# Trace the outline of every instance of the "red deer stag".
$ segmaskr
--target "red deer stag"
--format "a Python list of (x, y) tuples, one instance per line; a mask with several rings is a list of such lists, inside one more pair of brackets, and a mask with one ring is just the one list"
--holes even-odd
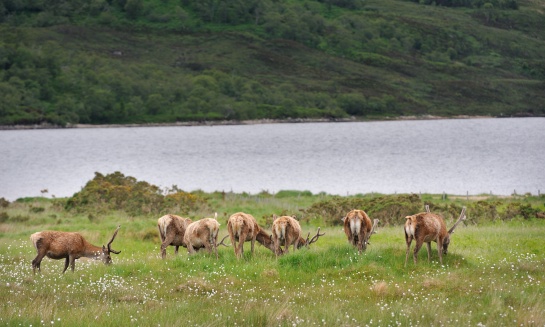
[(413, 255), (414, 263), (417, 264), (417, 254), (424, 243), (427, 243), (428, 261), (429, 262), (431, 258), (431, 242), (433, 241), (437, 243), (440, 264), (442, 264), (442, 255), (447, 253), (451, 234), (453, 234), (455, 229), (460, 222), (466, 219), (465, 213), (466, 209), (464, 206), (459, 217), (448, 233), (443, 218), (436, 214), (428, 212), (424, 212), (405, 217), (406, 220), (404, 228), (406, 243), (407, 244), (405, 266), (407, 265), (411, 245), (413, 238), (416, 242)]
[[(289, 252), (289, 246), (293, 244), (293, 250), (299, 249), (303, 246), (307, 246), (317, 241), (319, 237), (325, 235), (325, 233), (320, 234), (320, 228), (318, 228), (317, 234), (310, 240), (310, 232), (307, 236), (306, 240), (301, 237), (302, 231), (299, 222), (294, 217), (286, 216), (277, 217), (274, 214), (274, 219), (272, 227), (272, 239), (274, 244), (275, 254), (278, 256)], [(280, 248), (284, 244), (284, 249)]]
[(158, 219), (158, 228), (161, 240), (161, 255), (164, 260), (166, 256), (166, 248), (169, 246), (175, 246), (175, 254), (178, 254), (179, 246), (187, 247), (184, 241), (184, 236), (187, 226), (193, 221), (190, 219), (181, 217), (176, 215), (170, 214), (163, 216)]
[(32, 261), (33, 272), (35, 273), (36, 267), (41, 273), (41, 261), (46, 256), (52, 259), (65, 259), (64, 273), (70, 264), (72, 272), (75, 270), (75, 260), (84, 257), (100, 260), (107, 264), (111, 263), (110, 253), (118, 254), (122, 251), (116, 251), (111, 248), (111, 244), (114, 240), (121, 226), (118, 226), (109, 242), (107, 243), (107, 247), (104, 246), (100, 247), (93, 245), (86, 241), (82, 235), (76, 232), (48, 231), (43, 231), (32, 234), (30, 238), (37, 251), (37, 255)]
[(274, 252), (274, 245), (269, 234), (262, 229), (258, 224), (256, 220), (252, 215), (241, 212), (237, 212), (229, 217), (227, 225), (231, 243), (234, 248), (235, 255), (240, 259), (243, 255), (243, 243), (247, 241), (251, 241), (251, 252), (253, 255), (255, 241), (257, 241), (264, 246)]
[(217, 215), (216, 212), (214, 218), (205, 218), (191, 223), (187, 226), (184, 237), (184, 243), (187, 245), (188, 253), (193, 254), (200, 249), (203, 248), (207, 249), (209, 253), (215, 252), (216, 258), (218, 258), (217, 246), (220, 245), (228, 246), (222, 242), (230, 235), (225, 236), (218, 245), (217, 241), (220, 224), (216, 221)]
[(372, 225), (371, 220), (364, 210), (360, 210), (354, 209), (349, 212), (346, 216), (341, 219), (344, 224), (344, 231), (349, 241), (353, 246), (357, 248), (359, 253), (366, 250), (367, 245), (372, 234), (376, 233), (376, 230), (379, 220), (375, 219)]

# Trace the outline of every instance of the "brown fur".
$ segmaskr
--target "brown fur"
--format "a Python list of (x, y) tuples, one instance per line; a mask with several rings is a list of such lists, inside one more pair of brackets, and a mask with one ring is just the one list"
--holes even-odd
[(406, 253), (405, 267), (407, 264), (412, 240), (414, 239), (416, 243), (413, 254), (414, 265), (417, 263), (417, 254), (424, 243), (427, 243), (428, 263), (431, 259), (431, 242), (437, 242), (439, 260), (442, 265), (442, 256), (447, 254), (450, 241), (450, 236), (454, 231), (459, 222), (465, 219), (465, 207), (464, 207), (460, 216), (457, 221), (451, 229), (447, 231), (445, 222), (441, 216), (428, 212), (424, 212), (409, 216), (405, 216), (406, 220), (404, 228), (406, 243), (407, 246)]
[(187, 226), (192, 222), (190, 218), (185, 218), (175, 215), (169, 214), (164, 216), (163, 216), (158, 219), (158, 228), (161, 240), (161, 255), (163, 259), (166, 257), (166, 248), (169, 246), (175, 246), (175, 254), (178, 254), (178, 250), (180, 246), (187, 247), (184, 241), (184, 237)]
[(254, 254), (254, 247), (259, 227), (256, 220), (252, 215), (241, 212), (239, 212), (230, 216), (228, 220), (227, 226), (230, 239), (234, 249), (235, 254), (237, 258), (241, 258), (243, 255), (243, 246), (244, 242), (249, 241), (251, 242), (251, 253)]
[(206, 218), (193, 222), (187, 226), (183, 241), (187, 244), (188, 253), (192, 254), (204, 247), (210, 253), (215, 252), (217, 258), (218, 258), (217, 247), (217, 240), (220, 225), (215, 218), (217, 217), (217, 212), (214, 218)]
[(346, 216), (342, 218), (344, 226), (343, 227), (348, 240), (353, 246), (357, 248), (359, 253), (366, 250), (367, 244), (373, 228), (371, 220), (365, 211), (355, 209), (348, 212)]
[(32, 261), (33, 272), (35, 273), (36, 267), (41, 273), (41, 261), (46, 256), (52, 259), (65, 259), (64, 273), (70, 264), (72, 272), (75, 268), (75, 260), (84, 257), (100, 260), (107, 264), (111, 263), (111, 258), (110, 253), (120, 254), (120, 251), (111, 250), (110, 245), (113, 241), (119, 229), (119, 226), (115, 232), (107, 247), (103, 246), (99, 247), (87, 242), (82, 235), (76, 232), (48, 231), (37, 232), (31, 235), (30, 238), (37, 252), (37, 256)]
[[(310, 232), (306, 240), (301, 236), (302, 232), (299, 222), (294, 217), (286, 216), (277, 217), (274, 214), (274, 219), (272, 227), (272, 240), (274, 244), (275, 253), (277, 256), (289, 253), (289, 246), (293, 245), (293, 250), (299, 249), (303, 246), (308, 246), (318, 240), (319, 236), (323, 236), (325, 234), (320, 234), (320, 227), (317, 233), (310, 241)], [(280, 248), (284, 245), (284, 249)]]
[(272, 239), (272, 235), (269, 234), (259, 226), (258, 227), (258, 231), (256, 234), (256, 241), (257, 241), (265, 247), (270, 250), (274, 252), (275, 252), (275, 250), (274, 243)]

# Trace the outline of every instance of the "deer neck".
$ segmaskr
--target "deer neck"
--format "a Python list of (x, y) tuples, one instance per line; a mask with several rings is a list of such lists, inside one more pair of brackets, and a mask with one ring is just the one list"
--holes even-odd
[(85, 257), (97, 260), (101, 259), (102, 254), (103, 252), (102, 247), (99, 247), (89, 243), (86, 243), (85, 246), (82, 257)]
[(260, 228), (259, 227), (258, 232), (256, 238), (257, 241), (264, 246), (272, 251), (274, 251), (274, 245), (269, 234), (262, 229)]

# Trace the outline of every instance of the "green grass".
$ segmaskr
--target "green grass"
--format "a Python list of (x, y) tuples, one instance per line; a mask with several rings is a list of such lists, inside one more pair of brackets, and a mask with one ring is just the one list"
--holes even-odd
[[(0, 325), (15, 326), (130, 326), (315, 326), (431, 326), (448, 325), (471, 326), (541, 326), (545, 324), (545, 249), (543, 245), (545, 220), (516, 220), (458, 227), (442, 267), (438, 262), (436, 246), (432, 245), (432, 260), (428, 264), (425, 246), (420, 252), (418, 265), (409, 262), (405, 268), (405, 245), (402, 226), (381, 227), (373, 237), (367, 251), (361, 255), (349, 245), (340, 227), (321, 227), (327, 233), (308, 249), (303, 249), (279, 258), (262, 246), (257, 246), (253, 256), (249, 253), (250, 245), (246, 242), (244, 258), (238, 261), (231, 248), (220, 247), (218, 260), (204, 251), (189, 257), (184, 248), (177, 257), (172, 247), (167, 248), (167, 259), (161, 260), (154, 217), (132, 217), (122, 213), (110, 213), (91, 222), (86, 215), (71, 216), (66, 212), (57, 210), (48, 202), (16, 202), (5, 209), (11, 217), (16, 214), (28, 215), (28, 221), (10, 221), (0, 224), (0, 302)], [(98, 245), (107, 241), (118, 223), (122, 227), (112, 247), (123, 252), (113, 256), (113, 264), (108, 267), (97, 261), (79, 259), (75, 271), (61, 275), (64, 262), (45, 258), (42, 263), (42, 273), (34, 275), (30, 264), (36, 253), (29, 239), (29, 234), (43, 229), (78, 230), (92, 243)], [(304, 232), (316, 232), (314, 224), (302, 224)], [(45, 206), (45, 211), (31, 212), (30, 207)], [(221, 225), (220, 236), (226, 235), (225, 225)], [(230, 210), (230, 203), (224, 203), (224, 210)]]

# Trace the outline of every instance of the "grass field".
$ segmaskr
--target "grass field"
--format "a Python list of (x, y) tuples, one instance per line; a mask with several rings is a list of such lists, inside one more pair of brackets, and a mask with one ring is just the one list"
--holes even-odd
[[(62, 214), (55, 215), (45, 209), (46, 218), (0, 224), (0, 302), (0, 325), (14, 326), (324, 326), (545, 326), (545, 249), (544, 244), (545, 220), (519, 220), (458, 227), (443, 265), (439, 265), (435, 243), (432, 247), (432, 261), (428, 264), (425, 247), (421, 250), (417, 267), (410, 261), (404, 268), (405, 248), (403, 232), (400, 226), (381, 228), (371, 239), (371, 244), (362, 256), (349, 246), (339, 226), (322, 228), (326, 235), (310, 248), (276, 259), (273, 253), (261, 246), (250, 256), (248, 243), (244, 258), (237, 261), (231, 248), (219, 248), (219, 260), (203, 251), (189, 258), (184, 248), (176, 257), (172, 247), (168, 248), (166, 261), (160, 259), (159, 242), (155, 227), (156, 219), (132, 218), (120, 213), (112, 213), (91, 224), (86, 216), (74, 216), (69, 223)], [(45, 258), (42, 263), (42, 273), (33, 275), (31, 265), (35, 251), (29, 239), (31, 233), (45, 229), (78, 230), (96, 246), (107, 242), (117, 223), (123, 226), (112, 246), (122, 253), (114, 256), (112, 265), (106, 266), (99, 262), (85, 259), (77, 260), (75, 272), (61, 273), (64, 262)], [(315, 232), (315, 227), (303, 224), (303, 231)], [(226, 235), (225, 223), (221, 225), (220, 236)]]

